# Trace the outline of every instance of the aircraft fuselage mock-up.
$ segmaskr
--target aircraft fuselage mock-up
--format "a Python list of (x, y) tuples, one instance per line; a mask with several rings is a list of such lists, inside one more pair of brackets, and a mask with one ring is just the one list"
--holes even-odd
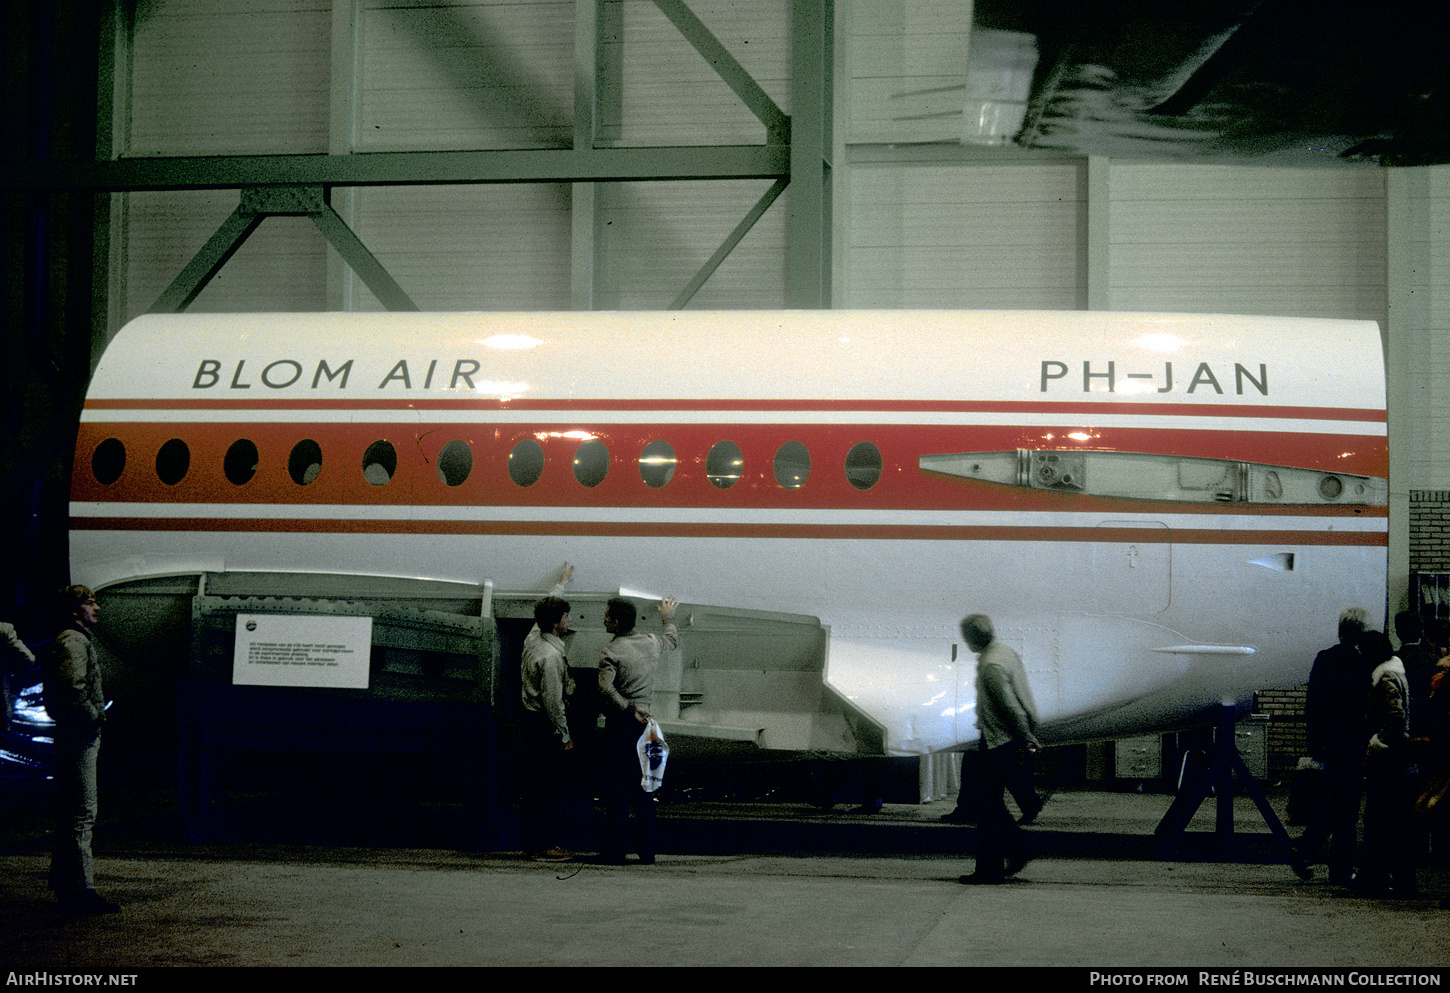
[[(656, 705), (675, 735), (752, 728), (761, 748), (916, 754), (956, 748), (975, 739), (974, 662), (957, 629), (965, 613), (985, 613), (1026, 664), (1049, 742), (1124, 735), (1186, 723), (1206, 708), (1302, 681), (1346, 606), (1383, 609), (1387, 542), (1387, 434), (1380, 336), (1373, 322), (1091, 312), (795, 312), (148, 315), (128, 324), (104, 354), (87, 395), (76, 452), (71, 511), (72, 579), (105, 590), (159, 575), (264, 573), (386, 577), (476, 584), (530, 599), (546, 593), (563, 562), (575, 564), (572, 592), (679, 596), (682, 645), (672, 673), (659, 679)], [(869, 748), (845, 726), (877, 728)]]

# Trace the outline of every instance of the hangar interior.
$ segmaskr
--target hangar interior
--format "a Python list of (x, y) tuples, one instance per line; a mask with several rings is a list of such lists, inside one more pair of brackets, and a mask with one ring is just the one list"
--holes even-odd
[[(1358, 3), (1333, 4), (1307, 36), (1279, 4), (1193, 4), (1172, 15), (1125, 3), (1122, 23), (1102, 24), (1088, 4), (935, 0), (229, 0), (76, 0), (7, 11), (9, 156), (20, 165), (5, 194), (6, 426), (4, 448), (8, 601), (22, 614), (65, 579), (69, 454), (88, 372), (119, 327), (143, 312), (490, 311), (837, 308), (1163, 311), (1373, 319), (1384, 332), (1391, 446), (1389, 614), (1410, 604), (1444, 617), (1450, 608), (1413, 594), (1417, 575), (1450, 570), (1443, 520), (1450, 501), (1450, 166), (1438, 128), (1444, 87), (1416, 50), (1413, 24)], [(194, 633), (207, 621), (175, 615), (164, 620)], [(1322, 67), (1263, 75), (1263, 66)]]

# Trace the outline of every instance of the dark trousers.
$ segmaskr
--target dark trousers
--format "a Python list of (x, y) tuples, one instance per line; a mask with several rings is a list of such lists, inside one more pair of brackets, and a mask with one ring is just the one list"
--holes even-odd
[(1007, 809), (1004, 793), (1019, 771), (1018, 754), (1021, 746), (1015, 742), (982, 751), (974, 784), (975, 804), (977, 809), (978, 845), (976, 873), (983, 876), (1002, 876), (1009, 857), (1020, 857), (1026, 848), (1023, 832)]
[[(1017, 752), (1016, 760), (1010, 763), (1007, 772), (1006, 788), (1022, 814), (1030, 819), (1036, 817), (1044, 803), (1037, 793), (1034, 778), (1035, 753), (1016, 744)], [(976, 816), (975, 805), (978, 798), (968, 783), (978, 778), (975, 768), (982, 760), (985, 749), (980, 743), (962, 753), (961, 775), (963, 784), (959, 792), (957, 805), (951, 817), (963, 823), (972, 823)]]
[(1357, 761), (1344, 759), (1339, 761), (1331, 761), (1323, 772), (1309, 825), (1301, 836), (1296, 846), (1305, 858), (1315, 859), (1328, 841), (1328, 849), (1325, 859), (1332, 882), (1348, 882), (1356, 860), (1357, 833), (1364, 788), (1363, 766)]
[[(645, 861), (653, 861), (656, 853), (655, 810), (653, 796), (641, 787), (642, 774), (637, 748), (638, 741), (644, 729), (630, 711), (620, 715), (608, 715), (606, 722), (601, 760), (606, 816), (604, 844), (600, 853), (608, 859), (622, 859), (632, 849)], [(632, 810), (636, 815), (632, 826), (630, 816)]]
[(1388, 886), (1404, 894), (1416, 892), (1415, 869), (1415, 792), (1413, 767), (1401, 764), (1372, 762), (1365, 774), (1364, 849), (1361, 862), (1361, 877), (1355, 881), (1367, 889), (1373, 890)]
[(571, 789), (570, 763), (550, 721), (545, 716), (525, 713), (521, 729), (523, 760), (520, 764), (524, 777), (521, 793), (522, 834), (524, 851), (540, 854), (561, 844), (564, 811), (569, 804)]

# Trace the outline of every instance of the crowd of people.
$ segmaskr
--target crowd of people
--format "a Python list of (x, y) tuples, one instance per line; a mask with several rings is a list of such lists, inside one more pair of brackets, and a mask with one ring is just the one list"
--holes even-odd
[[(1321, 860), (1327, 865), (1330, 883), (1367, 897), (1411, 898), (1418, 895), (1416, 868), (1431, 854), (1441, 858), (1450, 846), (1450, 800), (1445, 799), (1450, 772), (1450, 627), (1439, 623), (1427, 626), (1417, 613), (1406, 611), (1395, 616), (1394, 629), (1400, 643), (1397, 651), (1387, 633), (1371, 629), (1365, 609), (1349, 607), (1339, 617), (1338, 643), (1318, 654), (1311, 670), (1306, 706), (1309, 754), (1301, 772), (1312, 785), (1305, 793), (1307, 827), (1296, 843), (1296, 855), (1306, 862)], [(1450, 908), (1450, 897), (1440, 903)]]

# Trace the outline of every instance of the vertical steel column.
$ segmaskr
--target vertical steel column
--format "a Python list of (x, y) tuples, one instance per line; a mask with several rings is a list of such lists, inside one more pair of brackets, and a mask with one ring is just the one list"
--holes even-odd
[[(127, 244), (127, 194), (97, 193), (95, 200), (95, 242), (93, 262), (92, 363), (97, 362), (105, 347), (120, 327), (125, 308)], [(99, 45), (96, 157), (98, 161), (113, 161), (122, 154), (130, 112), (130, 65), (132, 45), (132, 14), (122, 11), (117, 0), (105, 4), (100, 20)]]
[(787, 222), (786, 305), (794, 309), (828, 308), (831, 304), (831, 165), (832, 137), (834, 9), (833, 0), (794, 0), (792, 14), (791, 172)]
[(1085, 166), (1086, 179), (1084, 233), (1079, 251), (1084, 272), (1081, 282), (1082, 291), (1085, 295), (1085, 309), (1093, 311), (1111, 310), (1110, 282), (1111, 278), (1110, 239), (1111, 198), (1110, 172), (1111, 160), (1104, 156), (1090, 156)]
[[(333, 0), (331, 27), (331, 83), (329, 113), (329, 152), (335, 156), (355, 152), (356, 137), (359, 28), (358, 0)], [(350, 311), (357, 309), (357, 275), (336, 250), (327, 253), (325, 298), (327, 310)], [(362, 193), (356, 187), (333, 187), (327, 191), (327, 201), (345, 226), (355, 230), (358, 201)]]
[[(597, 115), (601, 0), (575, 0), (574, 76), (574, 147), (577, 152), (594, 149)], [(597, 262), (596, 203), (599, 185), (592, 182), (571, 183), (571, 309), (583, 311), (595, 309), (595, 278)]]
[(1384, 606), (1386, 630), (1391, 627), (1394, 614), (1409, 605), (1410, 561), (1410, 490), (1432, 481), (1412, 478), (1411, 452), (1427, 450), (1427, 434), (1418, 430), (1412, 411), (1425, 410), (1425, 398), (1415, 394), (1416, 369), (1427, 368), (1428, 294), (1415, 294), (1411, 281), (1413, 272), (1428, 272), (1428, 211), (1411, 209), (1413, 201), (1428, 202), (1428, 179), (1424, 170), (1413, 168), (1385, 168), (1387, 317), (1385, 330), (1387, 431), (1389, 439), (1389, 475), (1387, 597), (1384, 605), (1365, 605), (1371, 609)]

